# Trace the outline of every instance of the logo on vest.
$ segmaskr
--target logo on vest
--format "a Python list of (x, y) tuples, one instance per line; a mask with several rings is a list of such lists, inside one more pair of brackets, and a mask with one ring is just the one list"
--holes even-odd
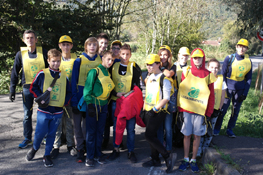
[(112, 88), (112, 84), (109, 84), (108, 86), (108, 90), (111, 90)]
[(245, 67), (243, 66), (239, 66), (239, 71), (244, 71)]
[(195, 88), (196, 87), (191, 87), (190, 92), (189, 91), (188, 96), (194, 98), (198, 98), (198, 97), (200, 90)]
[(150, 103), (152, 100), (152, 94), (149, 94), (146, 98), (146, 102)]
[(121, 90), (124, 86), (124, 85), (121, 81), (119, 84), (118, 82), (118, 86)]
[(70, 68), (66, 68), (65, 70), (67, 75), (70, 75), (72, 71)]
[(53, 94), (51, 99), (53, 100), (57, 100), (57, 95)]
[(59, 86), (55, 85), (52, 90), (54, 92), (58, 92), (59, 90)]
[(38, 67), (36, 65), (32, 65), (31, 67), (31, 71), (35, 71), (34, 72), (38, 70)]

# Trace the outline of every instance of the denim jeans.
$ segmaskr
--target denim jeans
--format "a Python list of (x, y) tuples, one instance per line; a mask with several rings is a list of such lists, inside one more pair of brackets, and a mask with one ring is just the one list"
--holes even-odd
[[(134, 151), (135, 137), (135, 130), (136, 118), (134, 117), (132, 118), (131, 119), (126, 121), (127, 138), (127, 144), (128, 152), (132, 152)], [(118, 147), (121, 145), (116, 145), (115, 142), (115, 137), (116, 125), (117, 117), (114, 116), (115, 111), (116, 107), (116, 102), (112, 102), (112, 108), (113, 124), (113, 145), (114, 147)]]
[(43, 139), (46, 135), (45, 157), (46, 155), (50, 155), (51, 150), (52, 150), (56, 134), (57, 129), (61, 121), (62, 115), (64, 113), (58, 114), (54, 114), (56, 115), (40, 112), (41, 111), (37, 111), (37, 122), (35, 131), (35, 135), (33, 144), (33, 148), (36, 150), (38, 150)]
[(32, 106), (33, 108), (33, 103), (34, 99), (28, 88), (23, 88), (23, 104), (24, 112), (23, 127), (24, 129), (23, 134), (25, 139), (28, 140), (32, 140), (32, 117), (33, 111)]
[[(101, 147), (103, 138), (103, 134), (107, 116), (108, 109), (108, 105), (107, 104), (103, 106), (101, 106), (97, 105), (98, 114), (99, 115), (94, 117), (89, 116), (88, 112), (86, 112), (86, 140), (87, 158), (90, 159), (94, 159), (94, 157), (100, 157), (101, 155)], [(88, 105), (87, 108), (88, 110)], [(101, 107), (101, 112), (100, 110)]]
[(215, 129), (220, 131), (224, 117), (226, 113), (231, 101), (232, 101), (232, 105), (233, 109), (231, 115), (231, 116), (228, 123), (227, 129), (232, 130), (235, 126), (237, 119), (242, 103), (237, 99), (243, 94), (243, 90), (237, 91), (227, 89), (226, 93), (227, 93), (228, 98), (225, 98), (224, 103), (223, 105), (221, 114), (218, 118), (215, 127)]
[(172, 151), (172, 140), (173, 134), (172, 125), (173, 117), (173, 113), (167, 114), (169, 113), (167, 113), (164, 121), (160, 127), (157, 132), (157, 136), (161, 143), (165, 142), (164, 141), (164, 130), (165, 128), (166, 142), (166, 150), (168, 151)]

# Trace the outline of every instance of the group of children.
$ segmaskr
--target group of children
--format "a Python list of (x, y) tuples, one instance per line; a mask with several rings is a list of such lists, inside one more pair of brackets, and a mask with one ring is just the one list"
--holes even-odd
[[(157, 54), (151, 54), (147, 57), (145, 62), (148, 72), (147, 76), (144, 81), (146, 85), (146, 90), (144, 102), (142, 97), (141, 86), (141, 69), (136, 63), (130, 60), (132, 54), (130, 46), (117, 40), (111, 43), (111, 51), (106, 51), (109, 40), (108, 36), (103, 32), (96, 37), (89, 37), (84, 44), (84, 51), (78, 58), (71, 50), (73, 46), (73, 40), (66, 35), (60, 37), (58, 45), (62, 52), (52, 49), (47, 52), (43, 48), (36, 47), (37, 37), (34, 31), (28, 29), (22, 37), (27, 46), (17, 53), (11, 77), (10, 96), (11, 101), (15, 99), (15, 87), (18, 81), (18, 72), (22, 67), (23, 102), (25, 114), (24, 121), (24, 135), (25, 139), (18, 147), (23, 148), (33, 144), (32, 148), (27, 152), (26, 159), (29, 161), (33, 159), (44, 137), (46, 141), (45, 153), (43, 159), (45, 168), (53, 166), (52, 160), (58, 156), (61, 143), (62, 125), (66, 128), (65, 132), (68, 151), (73, 156), (77, 155), (77, 163), (85, 162), (86, 166), (91, 167), (95, 166), (95, 162), (102, 164), (106, 163), (102, 151), (102, 144), (106, 147), (109, 141), (110, 122), (113, 122), (113, 143), (114, 149), (107, 159), (114, 160), (119, 157), (123, 131), (126, 127), (127, 133), (128, 158), (132, 163), (136, 163), (137, 159), (134, 152), (135, 136), (135, 124), (146, 126), (145, 137), (151, 147), (151, 159), (143, 163), (142, 167), (161, 166), (159, 154), (164, 158), (167, 168), (166, 172), (170, 173), (173, 169), (177, 155), (172, 152), (173, 130), (175, 114), (182, 113), (184, 121), (181, 131), (184, 135), (184, 160), (178, 169), (185, 171), (189, 165), (194, 173), (199, 171), (196, 161), (196, 157), (201, 155), (205, 147), (209, 146), (213, 136), (206, 136), (207, 122), (211, 117), (213, 128), (219, 115), (225, 99), (226, 81), (221, 75), (217, 75), (221, 65), (215, 58), (208, 61), (208, 71), (205, 67), (205, 52), (199, 48), (194, 49), (191, 54), (186, 46), (179, 49), (177, 63), (172, 63), (172, 52), (169, 46), (165, 45), (161, 46)], [(50, 99), (48, 107), (38, 107), (34, 141), (32, 144), (32, 109), (33, 99), (42, 95), (46, 91), (50, 91)], [(193, 155), (189, 161), (190, 139), (193, 134)], [(240, 77), (236, 68), (232, 66), (235, 75), (228, 77)], [(246, 73), (250, 71), (249, 63), (245, 61)], [(238, 42), (237, 48), (248, 45), (243, 45)], [(52, 82), (55, 78), (55, 85), (51, 87)], [(231, 92), (226, 94), (231, 98)], [(187, 60), (191, 57), (190, 62)], [(45, 103), (44, 99), (41, 103)], [(86, 160), (84, 155), (86, 152)]]

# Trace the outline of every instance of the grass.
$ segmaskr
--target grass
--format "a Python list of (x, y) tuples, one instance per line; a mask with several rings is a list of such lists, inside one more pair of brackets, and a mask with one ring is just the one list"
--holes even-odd
[(213, 175), (215, 171), (215, 169), (216, 169), (214, 164), (211, 162), (207, 164), (205, 164), (205, 165), (200, 167), (200, 173), (198, 174), (203, 175)]

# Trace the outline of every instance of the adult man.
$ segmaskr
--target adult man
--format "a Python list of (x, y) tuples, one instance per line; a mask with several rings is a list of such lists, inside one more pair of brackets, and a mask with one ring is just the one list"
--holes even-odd
[(9, 99), (13, 102), (15, 99), (15, 92), (16, 86), (18, 82), (19, 73), (22, 67), (22, 74), (23, 96), (24, 117), (23, 121), (24, 137), (25, 138), (23, 142), (19, 144), (19, 148), (25, 148), (29, 145), (32, 145), (32, 115), (33, 97), (30, 93), (29, 89), (32, 82), (38, 72), (43, 69), (48, 67), (47, 58), (47, 51), (40, 47), (36, 47), (37, 37), (36, 33), (32, 30), (26, 30), (23, 35), (23, 41), (27, 47), (21, 47), (21, 51), (17, 52), (14, 63), (12, 73), (11, 72), (10, 92)]
[(235, 126), (236, 122), (242, 103), (246, 98), (251, 84), (252, 76), (252, 65), (251, 61), (246, 53), (247, 52), (249, 43), (246, 39), (240, 39), (236, 46), (236, 53), (226, 57), (223, 64), (222, 71), (223, 78), (227, 85), (227, 91), (226, 89), (227, 98), (225, 98), (221, 113), (217, 120), (214, 131), (214, 135), (218, 135), (220, 131), (224, 117), (230, 104), (231, 98), (232, 100), (233, 110), (230, 119), (228, 123), (227, 130), (226, 132), (229, 137), (234, 138), (237, 136), (233, 133), (233, 129)]

